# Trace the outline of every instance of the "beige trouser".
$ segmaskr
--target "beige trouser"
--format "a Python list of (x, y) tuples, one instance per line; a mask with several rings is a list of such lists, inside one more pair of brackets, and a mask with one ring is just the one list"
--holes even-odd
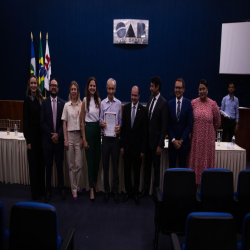
[(66, 152), (68, 165), (69, 171), (69, 175), (71, 186), (71, 188), (73, 196), (77, 196), (77, 190), (79, 189), (79, 185), (83, 160), (82, 151), (80, 148), (79, 144), (81, 136), (80, 131), (76, 131), (78, 132), (68, 132), (68, 138), (69, 148)]

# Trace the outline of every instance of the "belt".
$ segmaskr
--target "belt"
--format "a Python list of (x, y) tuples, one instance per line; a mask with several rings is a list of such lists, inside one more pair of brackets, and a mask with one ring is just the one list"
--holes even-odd
[(79, 130), (72, 130), (74, 131), (69, 131), (67, 132), (74, 133), (79, 133), (81, 131)]

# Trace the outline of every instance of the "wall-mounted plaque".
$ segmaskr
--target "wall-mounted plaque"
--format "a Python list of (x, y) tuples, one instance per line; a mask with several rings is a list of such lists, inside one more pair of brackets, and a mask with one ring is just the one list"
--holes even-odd
[(147, 45), (148, 43), (149, 31), (149, 21), (147, 20), (127, 19), (114, 19), (113, 26), (113, 44), (142, 44)]

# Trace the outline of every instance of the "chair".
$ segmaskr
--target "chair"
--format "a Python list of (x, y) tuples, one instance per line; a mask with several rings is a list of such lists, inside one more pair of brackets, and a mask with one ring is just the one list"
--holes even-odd
[(58, 224), (57, 213), (55, 207), (47, 204), (32, 202), (21, 202), (14, 205), (11, 210), (10, 226), (10, 230), (9, 249), (12, 250), (16, 249), (35, 250), (45, 250), (74, 249), (74, 228), (69, 229), (63, 241), (58, 234)]
[(209, 212), (222, 212), (233, 213), (233, 199), (234, 194), (233, 185), (233, 174), (231, 170), (225, 169), (219, 169), (207, 169), (203, 171), (201, 179), (201, 188), (197, 198), (200, 203), (200, 211)]
[(5, 213), (3, 204), (0, 200), (0, 250), (2, 250), (4, 246), (8, 240), (9, 236), (9, 231), (5, 229)]
[(235, 218), (237, 223), (237, 227), (240, 232), (242, 228), (242, 225), (245, 215), (249, 213), (250, 211), (250, 169), (246, 169), (248, 170), (241, 170), (238, 176), (237, 190), (234, 195), (235, 197)]
[(172, 243), (173, 243), (174, 250), (232, 250), (236, 250), (237, 246), (237, 235), (236, 235), (234, 219), (232, 215), (227, 213), (200, 212), (190, 213), (187, 219), (186, 226), (185, 242), (181, 248), (176, 234), (171, 234)]
[(250, 248), (250, 213), (248, 213), (245, 217), (243, 222), (242, 235), (242, 242), (238, 243), (237, 246), (237, 250), (249, 250)]
[(164, 174), (163, 189), (162, 196), (158, 187), (156, 190), (155, 221), (155, 236), (154, 243), (155, 249), (158, 249), (158, 239), (160, 230), (164, 234), (169, 234), (174, 232), (180, 234), (184, 234), (185, 230), (185, 225), (187, 216), (190, 212), (194, 212), (196, 208), (196, 188), (195, 173), (193, 170), (184, 168), (173, 168), (171, 169), (167, 169)]

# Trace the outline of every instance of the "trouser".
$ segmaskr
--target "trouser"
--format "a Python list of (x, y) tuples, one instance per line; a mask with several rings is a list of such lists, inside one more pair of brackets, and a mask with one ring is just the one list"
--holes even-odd
[(228, 139), (229, 143), (231, 141), (234, 134), (234, 132), (236, 124), (236, 120), (235, 119), (231, 119), (225, 118), (223, 120), (223, 130), (222, 141), (225, 142), (226, 136), (228, 133)]
[(82, 161), (82, 150), (81, 150), (79, 145), (81, 137), (81, 135), (80, 131), (72, 132), (69, 131), (67, 134), (68, 134), (68, 138), (69, 148), (66, 152), (68, 165), (69, 169), (69, 176), (71, 185), (71, 189), (73, 196), (77, 195), (77, 190), (80, 189), (79, 185), (81, 173), (83, 159)]
[(88, 168), (88, 173), (89, 187), (93, 189), (93, 183), (97, 183), (98, 173), (100, 164), (101, 146), (101, 139), (100, 135), (101, 135), (99, 124), (99, 120), (98, 122), (86, 122), (85, 131), (86, 140), (88, 144), (89, 148), (85, 149), (87, 162)]
[(36, 145), (31, 144), (32, 149), (28, 150), (27, 151), (28, 160), (29, 164), (29, 169), (30, 185), (32, 198), (36, 198), (36, 196), (43, 196), (45, 191), (45, 169), (43, 156), (42, 149), (41, 147), (38, 148), (34, 146)]
[(152, 163), (153, 161), (154, 173), (154, 180), (153, 185), (154, 189), (157, 187), (159, 187), (160, 179), (160, 161), (161, 155), (157, 155), (156, 153), (156, 149), (152, 150), (151, 148), (147, 147), (147, 150), (145, 158), (145, 169), (144, 184), (144, 188), (147, 192), (150, 188), (151, 174), (151, 169)]
[(176, 168), (176, 161), (178, 157), (178, 164), (179, 168), (186, 168), (187, 166), (187, 162), (186, 162), (188, 151), (189, 150), (181, 148), (179, 149), (175, 149), (173, 145), (170, 145), (169, 148), (169, 168)]
[(43, 149), (45, 161), (46, 169), (46, 193), (51, 193), (51, 173), (53, 165), (54, 156), (55, 154), (55, 160), (57, 171), (58, 182), (58, 186), (61, 191), (64, 189), (64, 179), (63, 166), (63, 162), (64, 150), (63, 145), (57, 144), (53, 144), (51, 148), (49, 149), (45, 148)]
[(111, 155), (113, 167), (113, 193), (118, 193), (119, 185), (118, 167), (119, 163), (119, 157), (120, 151), (119, 142), (119, 138), (118, 136), (114, 137), (109, 137), (103, 136), (102, 145), (102, 157), (103, 161), (104, 177), (104, 189), (106, 193), (110, 192), (109, 179), (109, 167), (110, 167), (109, 163), (110, 155)]
[[(140, 180), (140, 174), (142, 158), (141, 159), (140, 154), (134, 155), (133, 155), (130, 153), (125, 153), (124, 156), (124, 172), (125, 188), (128, 195), (132, 195), (132, 193), (136, 196), (137, 196), (139, 192)], [(132, 166), (133, 164), (134, 176), (134, 187), (132, 191), (132, 189), (131, 172)]]

